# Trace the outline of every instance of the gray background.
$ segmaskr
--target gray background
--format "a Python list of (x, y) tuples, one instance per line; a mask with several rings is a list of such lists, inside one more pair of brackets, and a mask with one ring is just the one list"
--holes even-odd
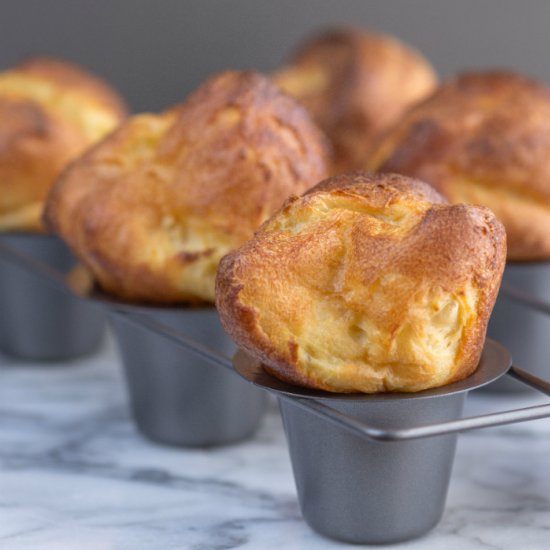
[(277, 66), (307, 31), (330, 24), (350, 22), (389, 32), (413, 44), (429, 57), (444, 77), (463, 68), (495, 66), (515, 68), (550, 81), (550, 0), (206, 0), (0, 0), (0, 68), (6, 67), (26, 55), (34, 53), (50, 53), (78, 61), (106, 77), (127, 97), (134, 110), (155, 110), (179, 101), (210, 74), (228, 68), (253, 68), (269, 70)]

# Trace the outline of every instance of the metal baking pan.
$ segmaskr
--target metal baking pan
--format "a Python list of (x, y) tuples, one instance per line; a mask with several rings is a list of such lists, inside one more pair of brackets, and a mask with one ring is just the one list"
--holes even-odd
[(550, 383), (511, 365), (511, 356), (505, 348), (492, 340), (487, 340), (479, 368), (468, 379), (436, 389), (411, 394), (345, 395), (309, 390), (289, 385), (265, 373), (259, 363), (240, 350), (234, 357), (233, 362), (182, 333), (172, 330), (150, 318), (127, 317), (127, 322), (157, 333), (187, 351), (193, 351), (204, 360), (229, 370), (236, 370), (244, 379), (274, 395), (279, 399), (299, 500), (304, 518), (313, 529), (327, 537), (347, 542), (366, 544), (392, 543), (412, 539), (425, 534), (437, 524), (443, 512), (455, 453), (457, 434), (464, 431), (550, 417), (550, 403), (536, 406), (462, 418), (463, 403), (468, 392), (494, 382), (505, 375), (550, 396)]
[(280, 408), (289, 449), (299, 501), (304, 519), (316, 531), (325, 536), (342, 541), (360, 544), (394, 543), (418, 537), (433, 528), (442, 516), (455, 453), (458, 433), (450, 432), (436, 437), (399, 439), (400, 434), (419, 426), (456, 421), (461, 416), (467, 392), (493, 381), (505, 373), (511, 365), (511, 358), (503, 347), (488, 340), (477, 372), (466, 380), (436, 389), (412, 394), (334, 394), (303, 389), (286, 384), (265, 373), (260, 363), (241, 352), (235, 356), (234, 365), (244, 378), (281, 396), (307, 400), (330, 407), (358, 422), (368, 422), (370, 433), (376, 433), (376, 439), (398, 439), (391, 444), (373, 440), (362, 440), (295, 404), (294, 399), (280, 399)]
[[(258, 427), (266, 408), (266, 394), (228, 372), (215, 368), (192, 349), (185, 349), (145, 326), (143, 322), (147, 320), (154, 321), (164, 328), (185, 334), (224, 357), (232, 357), (236, 347), (222, 327), (215, 307), (190, 307), (186, 308), (158, 307), (125, 304), (96, 291), (90, 299), (105, 306), (118, 343), (126, 377), (133, 416), (140, 431), (151, 440), (163, 444), (181, 446), (209, 446), (230, 444), (250, 437)], [(142, 321), (142, 323), (129, 322), (129, 318)]]
[[(531, 262), (527, 263), (509, 262), (505, 269), (502, 286), (489, 323), (488, 336), (506, 344), (517, 364), (524, 365), (529, 372), (543, 378), (550, 378), (550, 316), (544, 308), (544, 304), (550, 304), (550, 262)], [(523, 392), (528, 390), (525, 386), (512, 379), (504, 378), (488, 386), (483, 390), (494, 392)]]
[[(56, 237), (47, 234), (0, 234), (0, 352), (23, 359), (41, 361), (54, 361), (66, 360), (93, 352), (99, 345), (105, 329), (105, 318), (101, 310), (66, 292), (57, 285), (48, 283), (37, 269), (31, 269), (39, 264), (51, 270), (53, 276), (66, 274), (75, 266), (75, 259), (62, 241)], [(29, 269), (24, 260), (34, 260), (35, 264)]]
[[(86, 278), (78, 280), (70, 269), (73, 265), (70, 254), (65, 263), (51, 263), (48, 257), (32, 254), (33, 249), (22, 251), (3, 245), (0, 241), (0, 258), (23, 278), (30, 278), (38, 291), (47, 293), (93, 312), (101, 319), (106, 313), (116, 335), (124, 368), (133, 416), (140, 431), (148, 438), (158, 443), (181, 446), (210, 446), (234, 443), (252, 435), (259, 425), (266, 408), (266, 394), (230, 373), (215, 368), (198, 355), (194, 347), (185, 350), (165, 339), (163, 331), (175, 330), (189, 334), (199, 343), (206, 345), (218, 354), (221, 360), (229, 361), (236, 348), (221, 326), (215, 307), (191, 308), (157, 307), (127, 304), (88, 286)], [(143, 328), (146, 320), (156, 322), (163, 329), (160, 333)], [(141, 319), (141, 324), (129, 323), (128, 318)], [(48, 310), (44, 310), (44, 324), (48, 321)], [(50, 322), (58, 320), (55, 313)], [(60, 250), (67, 253), (63, 245)], [(19, 303), (14, 299), (14, 307)]]
[[(171, 320), (164, 317), (164, 310), (157, 312), (110, 301), (101, 294), (92, 299), (108, 308), (109, 315), (119, 317), (120, 327), (132, 328), (144, 341), (151, 335), (159, 338), (154, 345), (168, 356), (194, 357), (181, 368), (200, 364), (200, 369), (219, 367), (218, 371), (236, 377), (236, 371), (244, 378), (241, 382), (273, 394), (278, 398), (287, 436), (299, 499), (304, 517), (312, 528), (327, 537), (353, 543), (390, 543), (412, 539), (425, 533), (437, 524), (443, 511), (454, 458), (457, 434), (465, 431), (550, 417), (550, 403), (536, 406), (462, 418), (462, 408), (466, 393), (507, 377), (550, 396), (550, 383), (522, 369), (512, 366), (508, 350), (488, 338), (478, 371), (467, 379), (444, 387), (411, 394), (343, 395), (304, 389), (289, 385), (265, 373), (260, 363), (239, 350), (232, 360), (214, 348), (211, 337), (202, 338), (196, 317), (185, 326), (171, 326)], [(504, 287), (506, 297), (550, 315), (550, 306), (519, 291)], [(54, 285), (64, 286), (63, 280), (45, 266), (27, 258), (19, 257), (26, 266), (37, 270)], [(141, 354), (136, 350), (130, 350), (130, 360)], [(192, 339), (188, 334), (196, 323), (197, 329)], [(164, 390), (158, 390), (157, 399), (164, 398)], [(180, 364), (177, 360), (172, 367), (177, 370)], [(180, 392), (173, 391), (176, 401)]]

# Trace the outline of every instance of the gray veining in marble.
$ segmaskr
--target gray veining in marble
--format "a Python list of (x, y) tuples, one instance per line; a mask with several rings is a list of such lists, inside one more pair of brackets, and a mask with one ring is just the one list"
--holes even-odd
[[(0, 549), (75, 549), (81, 550), (156, 549), (216, 550), (227, 549), (323, 549), (351, 547), (325, 540), (313, 533), (300, 519), (283, 432), (275, 405), (254, 440), (222, 449), (180, 450), (156, 446), (139, 437), (128, 416), (124, 387), (112, 341), (107, 341), (99, 354), (67, 365), (42, 365), (18, 363), (6, 357), (0, 358)], [(446, 511), (441, 524), (425, 538), (391, 548), (462, 550), (466, 549), (541, 550), (550, 548), (550, 419), (461, 435)], [(500, 409), (511, 403), (518, 407), (545, 401), (537, 397), (506, 399), (476, 395), (469, 399), (468, 413)]]

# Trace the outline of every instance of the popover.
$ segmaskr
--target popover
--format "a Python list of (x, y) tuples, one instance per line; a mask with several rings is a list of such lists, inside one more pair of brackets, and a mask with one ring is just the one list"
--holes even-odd
[(238, 345), (262, 362), (268, 373), (293, 384), (335, 392), (413, 392), (443, 385), (468, 377), (477, 367), (484, 342), (488, 320), (498, 292), (506, 256), (505, 229), (488, 208), (466, 205), (450, 205), (426, 183), (399, 175), (356, 173), (329, 178), (301, 197), (292, 197), (250, 240), (221, 260), (217, 280), (217, 305), (223, 325)]
[(408, 111), (396, 125), (383, 136), (368, 156), (367, 168), (397, 172), (427, 181), (452, 202), (484, 205), (490, 208), (504, 224), (508, 239), (508, 256), (510, 260), (550, 260), (550, 87), (538, 81), (510, 72), (466, 72), (443, 84), (429, 99)]
[(46, 195), (64, 167), (86, 149), (113, 130), (127, 114), (126, 106), (118, 93), (102, 80), (74, 64), (52, 58), (39, 57), (30, 59), (13, 68), (0, 73), (0, 192), (0, 231), (36, 231), (42, 229), (41, 218)]
[(363, 168), (365, 153), (379, 133), (395, 122), (406, 109), (432, 92), (437, 83), (437, 76), (431, 65), (418, 51), (390, 36), (353, 28), (335, 28), (314, 36), (298, 49), (288, 65), (274, 73), (275, 81), (285, 90), (303, 103), (332, 142), (334, 150), (333, 174)]
[(50, 194), (45, 217), (48, 227), (61, 236), (90, 270), (104, 290), (128, 301), (161, 302), (214, 301), (215, 274), (220, 258), (252, 236), (254, 231), (293, 193), (302, 193), (326, 176), (329, 152), (325, 138), (301, 104), (282, 92), (268, 77), (252, 72), (227, 72), (211, 78), (181, 104), (160, 114), (142, 114), (131, 117), (115, 132), (68, 167)]

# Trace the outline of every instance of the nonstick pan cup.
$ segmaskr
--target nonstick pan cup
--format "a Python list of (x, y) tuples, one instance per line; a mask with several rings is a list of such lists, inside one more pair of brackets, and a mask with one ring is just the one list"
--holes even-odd
[(127, 380), (132, 412), (139, 429), (147, 438), (159, 443), (178, 446), (209, 446), (231, 444), (251, 436), (258, 427), (266, 407), (266, 395), (231, 372), (209, 362), (196, 353), (138, 323), (128, 321), (148, 318), (183, 334), (222, 355), (231, 357), (236, 348), (222, 327), (215, 307), (195, 308), (163, 308), (111, 305), (109, 309), (109, 317), (117, 339)]
[(392, 441), (365, 440), (301, 407), (303, 401), (312, 399), (381, 430), (401, 430), (461, 418), (466, 392), (491, 381), (506, 372), (512, 362), (506, 350), (494, 342), (488, 342), (478, 369), (469, 379), (443, 387), (413, 394), (343, 395), (303, 389), (285, 384), (262, 372), (260, 364), (239, 352), (234, 361), (235, 367), (247, 379), (278, 394), (300, 505), (304, 519), (317, 532), (327, 537), (341, 541), (362, 544), (394, 543), (419, 537), (434, 527), (442, 516), (456, 448), (457, 432), (433, 437)]
[[(537, 310), (507, 295), (505, 291), (507, 287), (517, 290), (527, 295), (550, 304), (550, 262), (512, 263), (507, 264), (504, 274), (502, 288), (495, 305), (488, 328), (488, 335), (497, 341), (504, 342), (514, 358), (514, 362), (529, 372), (544, 379), (550, 378), (550, 315)], [(484, 391), (512, 393), (530, 391), (526, 386), (512, 379), (506, 377), (485, 387)]]
[[(26, 360), (49, 361), (65, 360), (88, 354), (97, 349), (105, 329), (105, 318), (101, 310), (66, 291), (49, 283), (43, 275), (15, 261), (0, 249), (0, 352)], [(76, 262), (66, 245), (56, 237), (45, 234), (4, 234), (0, 236), (0, 245), (46, 265), (60, 275), (68, 274)]]

